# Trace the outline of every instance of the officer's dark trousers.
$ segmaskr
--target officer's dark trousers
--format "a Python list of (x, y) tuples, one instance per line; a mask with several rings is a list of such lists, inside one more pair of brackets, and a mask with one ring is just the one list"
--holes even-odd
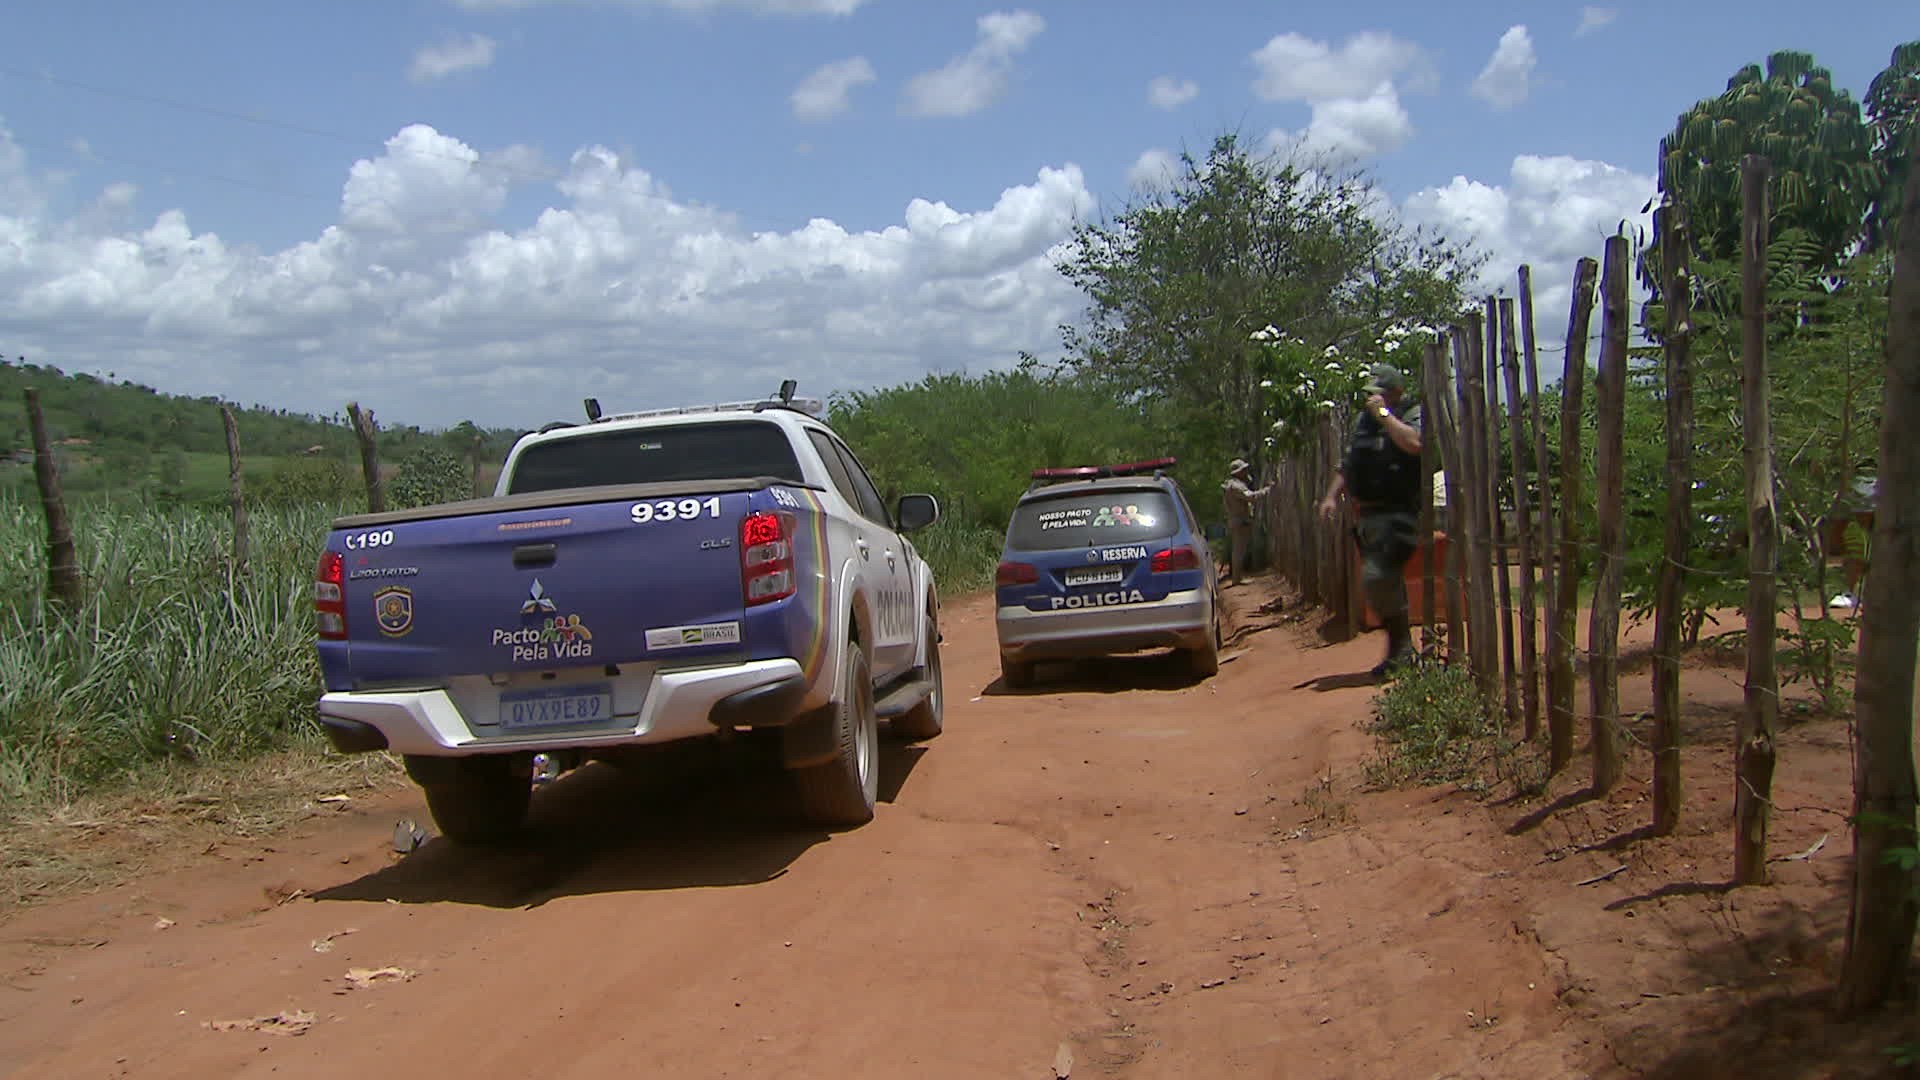
[(1411, 650), (1411, 643), (1404, 569), (1418, 546), (1418, 520), (1416, 514), (1388, 511), (1364, 510), (1359, 516), (1355, 532), (1362, 559), (1362, 584), (1367, 601), (1386, 627), (1389, 637), (1388, 648), (1390, 656)]

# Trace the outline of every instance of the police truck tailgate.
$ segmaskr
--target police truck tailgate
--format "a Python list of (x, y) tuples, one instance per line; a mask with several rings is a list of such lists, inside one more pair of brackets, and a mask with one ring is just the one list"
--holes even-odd
[(326, 596), (329, 560), (338, 559), (338, 608), (355, 688), (418, 685), (457, 676), (486, 675), (498, 680), (565, 669), (738, 655), (745, 649), (741, 526), (763, 481), (739, 479), (576, 489), (485, 499), (338, 520), (323, 556), (317, 598)]

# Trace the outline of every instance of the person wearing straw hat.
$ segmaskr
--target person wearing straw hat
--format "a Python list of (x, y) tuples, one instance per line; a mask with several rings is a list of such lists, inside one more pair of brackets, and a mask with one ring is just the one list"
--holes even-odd
[(1419, 405), (1407, 400), (1404, 375), (1389, 363), (1373, 365), (1363, 411), (1356, 420), (1346, 453), (1320, 506), (1321, 517), (1331, 522), (1337, 511), (1337, 501), (1343, 493), (1352, 498), (1357, 524), (1353, 532), (1362, 557), (1362, 583), (1368, 603), (1383, 622), (1388, 637), (1386, 658), (1370, 672), (1376, 680), (1386, 678), (1414, 658), (1403, 567), (1418, 548), (1418, 515), (1421, 468), (1423, 415)]
[(1256, 504), (1259, 499), (1271, 492), (1271, 485), (1256, 489), (1250, 487), (1252, 468), (1246, 460), (1236, 457), (1229, 465), (1229, 477), (1223, 486), (1231, 549), (1229, 586), (1240, 585), (1253, 535)]

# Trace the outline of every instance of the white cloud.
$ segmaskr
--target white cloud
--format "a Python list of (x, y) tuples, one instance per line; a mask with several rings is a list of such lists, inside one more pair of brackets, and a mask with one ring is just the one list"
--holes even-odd
[(482, 168), (480, 153), (426, 125), (416, 124), (404, 128), (386, 143), (387, 154), (354, 162), (343, 190), (340, 222), (346, 227), (365, 232), (394, 234), (462, 232), (474, 228), (498, 211), (506, 199), (509, 179), (500, 171)]
[[(728, 9), (740, 9), (754, 14), (847, 16), (852, 14), (868, 0), (598, 0), (604, 2), (643, 10), (661, 8), (694, 13)], [(460, 7), (474, 11), (524, 9), (591, 2), (593, 0), (454, 0)]]
[(1257, 95), (1267, 101), (1319, 101), (1362, 98), (1374, 92), (1381, 83), (1392, 81), (1403, 73), (1416, 73), (1423, 59), (1420, 48), (1386, 33), (1368, 31), (1350, 37), (1337, 51), (1328, 44), (1293, 33), (1276, 36), (1251, 55), (1259, 73), (1252, 87)]
[(421, 48), (414, 56), (408, 71), (408, 78), (417, 83), (435, 81), (462, 71), (483, 69), (493, 64), (497, 44), (492, 38), (475, 33), (461, 35), (450, 35)]
[(940, 68), (913, 76), (905, 88), (902, 108), (907, 114), (932, 117), (953, 117), (969, 115), (986, 108), (1002, 95), (1010, 78), (1013, 60), (1045, 29), (1045, 19), (1031, 11), (994, 12), (977, 19), (977, 41), (971, 49)]
[(856, 57), (826, 64), (806, 76), (791, 94), (791, 104), (796, 118), (807, 121), (825, 120), (850, 108), (851, 93), (857, 87), (874, 81), (877, 76), (871, 64), (863, 57)]
[(1275, 148), (1295, 148), (1314, 156), (1324, 156), (1336, 164), (1351, 164), (1396, 150), (1412, 138), (1414, 128), (1391, 83), (1382, 83), (1366, 98), (1346, 98), (1313, 103), (1310, 124), (1304, 132), (1275, 131), (1268, 136), (1268, 145)]
[(510, 189), (525, 184), (533, 160), (526, 150), (483, 152), (423, 124), (398, 131), (382, 154), (353, 164), (343, 187), (339, 222), (282, 251), (260, 252), (193, 228), (180, 208), (135, 221), (131, 185), (103, 190), (92, 215), (52, 216), (46, 180), (0, 126), (0, 292), (0, 319), (12, 350), (72, 370), (108, 371), (170, 390), (330, 413), (356, 397), (395, 422), (443, 425), (462, 419), (525, 427), (576, 413), (584, 395), (624, 409), (741, 398), (797, 377), (808, 394), (895, 384), (934, 370), (978, 370), (1012, 363), (1020, 350), (1056, 354), (1058, 325), (1078, 317), (1084, 299), (1053, 267), (1052, 256), (1095, 205), (1077, 166), (1043, 169), (984, 208), (957, 208), (933, 198), (911, 200), (896, 225), (856, 232), (822, 218), (788, 231), (748, 231), (727, 213), (678, 198), (641, 166), (597, 145), (573, 153), (537, 215), (501, 222)]
[(1438, 227), (1454, 238), (1470, 239), (1489, 257), (1476, 288), (1484, 295), (1497, 290), (1511, 296), (1519, 264), (1531, 265), (1540, 341), (1555, 342), (1555, 326), (1563, 334), (1574, 267), (1580, 257), (1602, 258), (1605, 240), (1625, 222), (1629, 231), (1650, 229), (1651, 217), (1640, 210), (1656, 190), (1656, 179), (1602, 162), (1559, 156), (1522, 155), (1514, 158), (1506, 185), (1493, 185), (1456, 175), (1448, 184), (1415, 192), (1402, 207), (1407, 222)]
[(1575, 31), (1575, 36), (1582, 36), (1603, 28), (1615, 21), (1619, 12), (1615, 9), (1588, 5), (1581, 8), (1580, 19)]
[(1151, 192), (1168, 190), (1182, 172), (1182, 165), (1175, 155), (1163, 149), (1155, 148), (1142, 152), (1127, 172), (1128, 185), (1136, 191)]
[(1503, 34), (1488, 62), (1472, 83), (1471, 92), (1501, 110), (1511, 109), (1523, 103), (1529, 95), (1537, 62), (1530, 35), (1525, 25), (1514, 25)]
[(1198, 95), (1199, 91), (1197, 84), (1190, 80), (1178, 80), (1170, 76), (1156, 76), (1149, 82), (1148, 97), (1151, 104), (1165, 110), (1172, 110), (1190, 102)]

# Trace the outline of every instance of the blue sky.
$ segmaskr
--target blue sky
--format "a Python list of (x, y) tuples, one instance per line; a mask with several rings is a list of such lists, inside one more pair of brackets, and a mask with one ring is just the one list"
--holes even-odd
[(329, 413), (356, 395), (395, 419), (437, 426), (463, 418), (522, 427), (574, 412), (582, 395), (634, 407), (760, 394), (790, 373), (815, 392), (893, 384), (933, 370), (979, 370), (1058, 347), (1054, 327), (1081, 308), (1047, 258), (1075, 221), (1119, 208), (1164, 152), (1203, 147), (1219, 131), (1342, 153), (1371, 171), (1403, 217), (1470, 237), (1491, 255), (1489, 288), (1530, 260), (1551, 314), (1575, 259), (1646, 201), (1658, 138), (1693, 100), (1719, 91), (1736, 67), (1785, 46), (1810, 50), (1857, 98), (1899, 41), (1920, 37), (1920, 21), (1901, 0), (1789, 6), (1786, 2), (1329, 4), (868, 0), (399, 0), (335, 5), (68, 3), (10, 11), (0, 77), (0, 349), (78, 370), (110, 370), (167, 388)]

